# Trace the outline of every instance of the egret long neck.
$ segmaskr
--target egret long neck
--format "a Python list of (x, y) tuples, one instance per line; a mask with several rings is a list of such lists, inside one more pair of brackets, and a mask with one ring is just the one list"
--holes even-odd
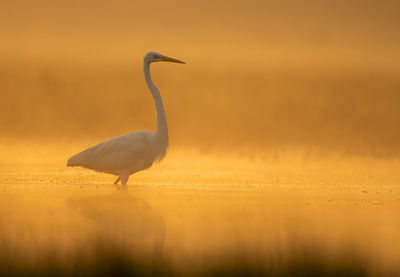
[[(146, 82), (149, 89), (153, 97), (156, 109), (157, 119), (157, 129), (155, 135), (156, 140), (158, 145), (162, 147), (161, 151), (166, 151), (169, 142), (168, 135), (168, 127), (164, 108), (161, 96), (159, 91), (153, 82), (151, 78), (150, 71), (150, 64), (146, 62), (144, 64), (144, 73)], [(164, 152), (162, 155), (166, 154)]]

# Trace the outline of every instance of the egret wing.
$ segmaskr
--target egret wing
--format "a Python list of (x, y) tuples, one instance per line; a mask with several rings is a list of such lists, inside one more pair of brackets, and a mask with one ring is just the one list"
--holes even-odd
[(67, 165), (70, 166), (80, 166), (98, 171), (112, 173), (119, 170), (134, 168), (136, 163), (141, 162), (145, 159), (152, 156), (151, 139), (148, 133), (151, 132), (137, 132), (118, 137), (113, 138), (87, 149), (70, 158)]

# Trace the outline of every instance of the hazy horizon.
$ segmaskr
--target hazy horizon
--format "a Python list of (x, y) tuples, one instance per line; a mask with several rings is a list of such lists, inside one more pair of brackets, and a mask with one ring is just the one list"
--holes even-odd
[(398, 156), (400, 152), (399, 110), (400, 66), (399, 4), (395, 1), (337, 1), (300, 3), (293, 1), (212, 2), (208, 1), (202, 3), (174, 1), (167, 5), (161, 1), (150, 4), (116, 1), (111, 5), (106, 1), (20, 1), (1, 3), (0, 22), (5, 28), (1, 31), (4, 40), (0, 47), (0, 96), (0, 139), (92, 139), (100, 141), (106, 138), (141, 129), (155, 130), (154, 107), (143, 78), (142, 61), (145, 52), (152, 50), (186, 61), (187, 65), (157, 64), (152, 67), (153, 78), (162, 93), (169, 123), (172, 147), (187, 146), (211, 149), (263, 148), (308, 147), (321, 147), (365, 154)]

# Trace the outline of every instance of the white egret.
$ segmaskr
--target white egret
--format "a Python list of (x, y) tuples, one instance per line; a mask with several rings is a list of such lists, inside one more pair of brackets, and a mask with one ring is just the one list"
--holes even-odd
[(117, 137), (111, 138), (105, 141), (83, 151), (71, 157), (67, 162), (67, 166), (72, 167), (79, 166), (101, 172), (117, 175), (118, 177), (114, 184), (118, 184), (119, 180), (125, 187), (129, 178), (129, 176), (137, 172), (151, 167), (154, 162), (162, 160), (166, 153), (169, 142), (167, 121), (161, 96), (159, 91), (153, 82), (150, 73), (150, 64), (153, 62), (171, 62), (185, 64), (182, 61), (164, 56), (156, 52), (148, 52), (144, 58), (144, 74), (147, 85), (153, 97), (156, 109), (157, 117), (157, 128), (155, 133), (148, 131), (138, 131)]

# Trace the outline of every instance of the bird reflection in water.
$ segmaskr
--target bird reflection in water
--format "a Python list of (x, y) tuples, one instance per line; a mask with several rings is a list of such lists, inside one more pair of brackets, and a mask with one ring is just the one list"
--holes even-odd
[(166, 232), (166, 227), (164, 219), (153, 211), (148, 202), (131, 196), (126, 190), (122, 193), (118, 193), (106, 195), (93, 196), (76, 199), (70, 199), (69, 203), (74, 209), (87, 218), (99, 225), (109, 233), (122, 237), (134, 243), (147, 242), (151, 245), (151, 254), (153, 262), (159, 262), (162, 256)]

